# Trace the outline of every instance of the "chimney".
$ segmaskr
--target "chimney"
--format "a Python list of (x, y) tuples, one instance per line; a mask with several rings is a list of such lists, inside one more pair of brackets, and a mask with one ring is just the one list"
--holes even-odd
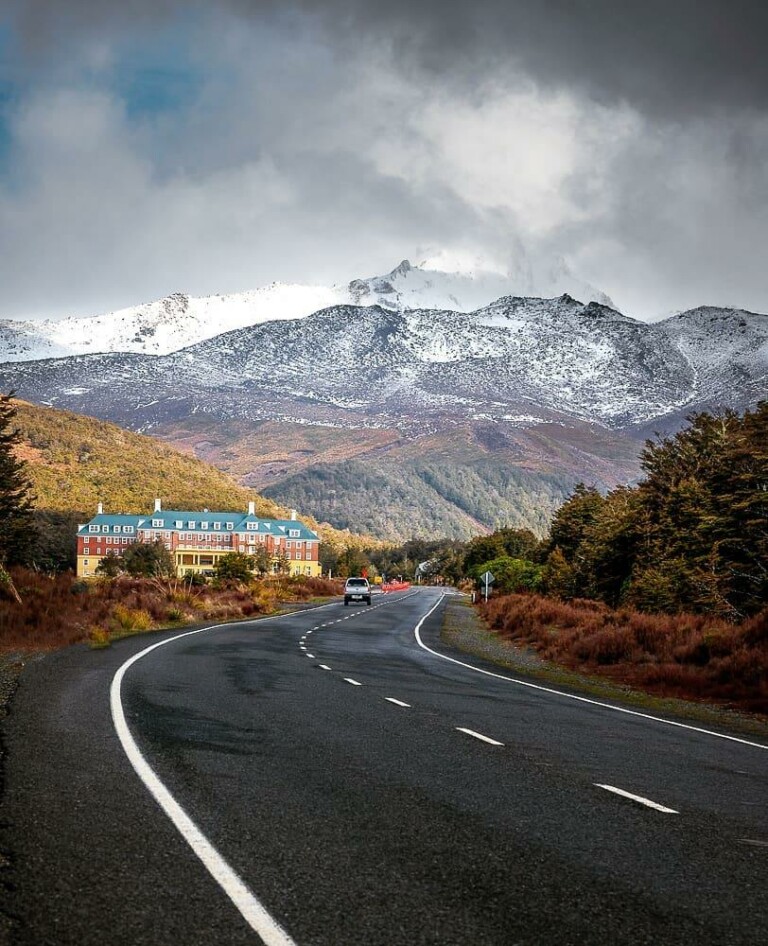
[(154, 502), (154, 512), (160, 512), (162, 509), (161, 499), (160, 498), (156, 498)]
[(100, 502), (97, 505), (97, 515), (102, 515), (103, 513), (103, 504), (104, 503)]
[(292, 521), (298, 520), (297, 519), (297, 512), (295, 509), (291, 509), (290, 512), (290, 517)]
[(255, 516), (255, 501), (249, 501), (248, 504), (248, 515), (251, 516)]

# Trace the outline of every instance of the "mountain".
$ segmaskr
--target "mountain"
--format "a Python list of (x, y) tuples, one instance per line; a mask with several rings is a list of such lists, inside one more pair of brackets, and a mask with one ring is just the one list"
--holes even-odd
[(562, 259), (536, 276), (525, 256), (519, 256), (510, 272), (499, 273), (477, 268), (468, 272), (450, 272), (404, 261), (384, 276), (356, 279), (343, 286), (296, 285), (277, 283), (243, 293), (195, 298), (178, 292), (160, 300), (98, 316), (36, 321), (0, 320), (0, 362), (33, 360), (97, 352), (136, 352), (148, 354), (168, 354), (228, 331), (270, 321), (303, 318), (323, 308), (343, 304), (374, 305), (397, 311), (410, 308), (472, 310), (510, 293), (547, 295), (568, 291), (580, 297), (611, 304), (605, 295), (572, 275)]
[(542, 532), (552, 511), (579, 478), (607, 487), (637, 477), (639, 442), (650, 431), (674, 427), (690, 411), (752, 405), (765, 395), (768, 372), (768, 317), (734, 309), (695, 309), (654, 325), (636, 321), (607, 306), (562, 296), (552, 299), (506, 297), (471, 312), (336, 305), (299, 320), (274, 321), (232, 331), (163, 357), (129, 354), (92, 355), (0, 366), (0, 389), (15, 389), (25, 398), (102, 416), (132, 429), (148, 431), (182, 445), (282, 502), (295, 502), (337, 525), (355, 524), (385, 536), (439, 531), (461, 536), (502, 524), (525, 525)]

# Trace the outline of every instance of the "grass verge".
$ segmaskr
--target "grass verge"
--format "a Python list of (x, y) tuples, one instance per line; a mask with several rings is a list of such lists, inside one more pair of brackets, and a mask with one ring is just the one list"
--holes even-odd
[(480, 658), (523, 679), (605, 702), (613, 702), (644, 712), (678, 718), (711, 729), (727, 728), (730, 732), (757, 737), (768, 742), (768, 720), (764, 715), (740, 711), (730, 707), (712, 703), (663, 696), (645, 691), (638, 687), (616, 682), (591, 673), (566, 667), (540, 656), (531, 645), (503, 637), (489, 626), (475, 607), (465, 598), (451, 597), (446, 600), (441, 637), (446, 644), (471, 656)]

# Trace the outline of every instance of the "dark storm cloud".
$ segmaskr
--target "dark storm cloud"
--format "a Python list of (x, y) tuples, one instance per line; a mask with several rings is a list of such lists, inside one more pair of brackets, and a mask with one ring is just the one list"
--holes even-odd
[(218, 3), (193, 0), (137, 0), (115, 3), (93, 0), (11, 0), (25, 35), (32, 40), (59, 41), (69, 28), (92, 30), (130, 28), (149, 18), (221, 12), (226, 7), (245, 19), (301, 11), (323, 26), (327, 36), (346, 44), (388, 40), (403, 65), (417, 64), (452, 81), (471, 82), (505, 71), (525, 74), (542, 86), (565, 85), (603, 101), (625, 100), (646, 112), (669, 116), (706, 112), (719, 107), (763, 109), (768, 103), (768, 58), (764, 50), (768, 35), (768, 4), (763, 0), (533, 0), (321, 0), (224, 0)]

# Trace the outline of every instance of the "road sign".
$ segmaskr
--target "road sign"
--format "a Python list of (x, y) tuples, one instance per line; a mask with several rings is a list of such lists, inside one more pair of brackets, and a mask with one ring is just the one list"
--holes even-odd
[(487, 603), (489, 592), (489, 588), (491, 584), (495, 581), (495, 577), (490, 571), (486, 571), (481, 577), (481, 580), (484, 586), (484, 598)]

